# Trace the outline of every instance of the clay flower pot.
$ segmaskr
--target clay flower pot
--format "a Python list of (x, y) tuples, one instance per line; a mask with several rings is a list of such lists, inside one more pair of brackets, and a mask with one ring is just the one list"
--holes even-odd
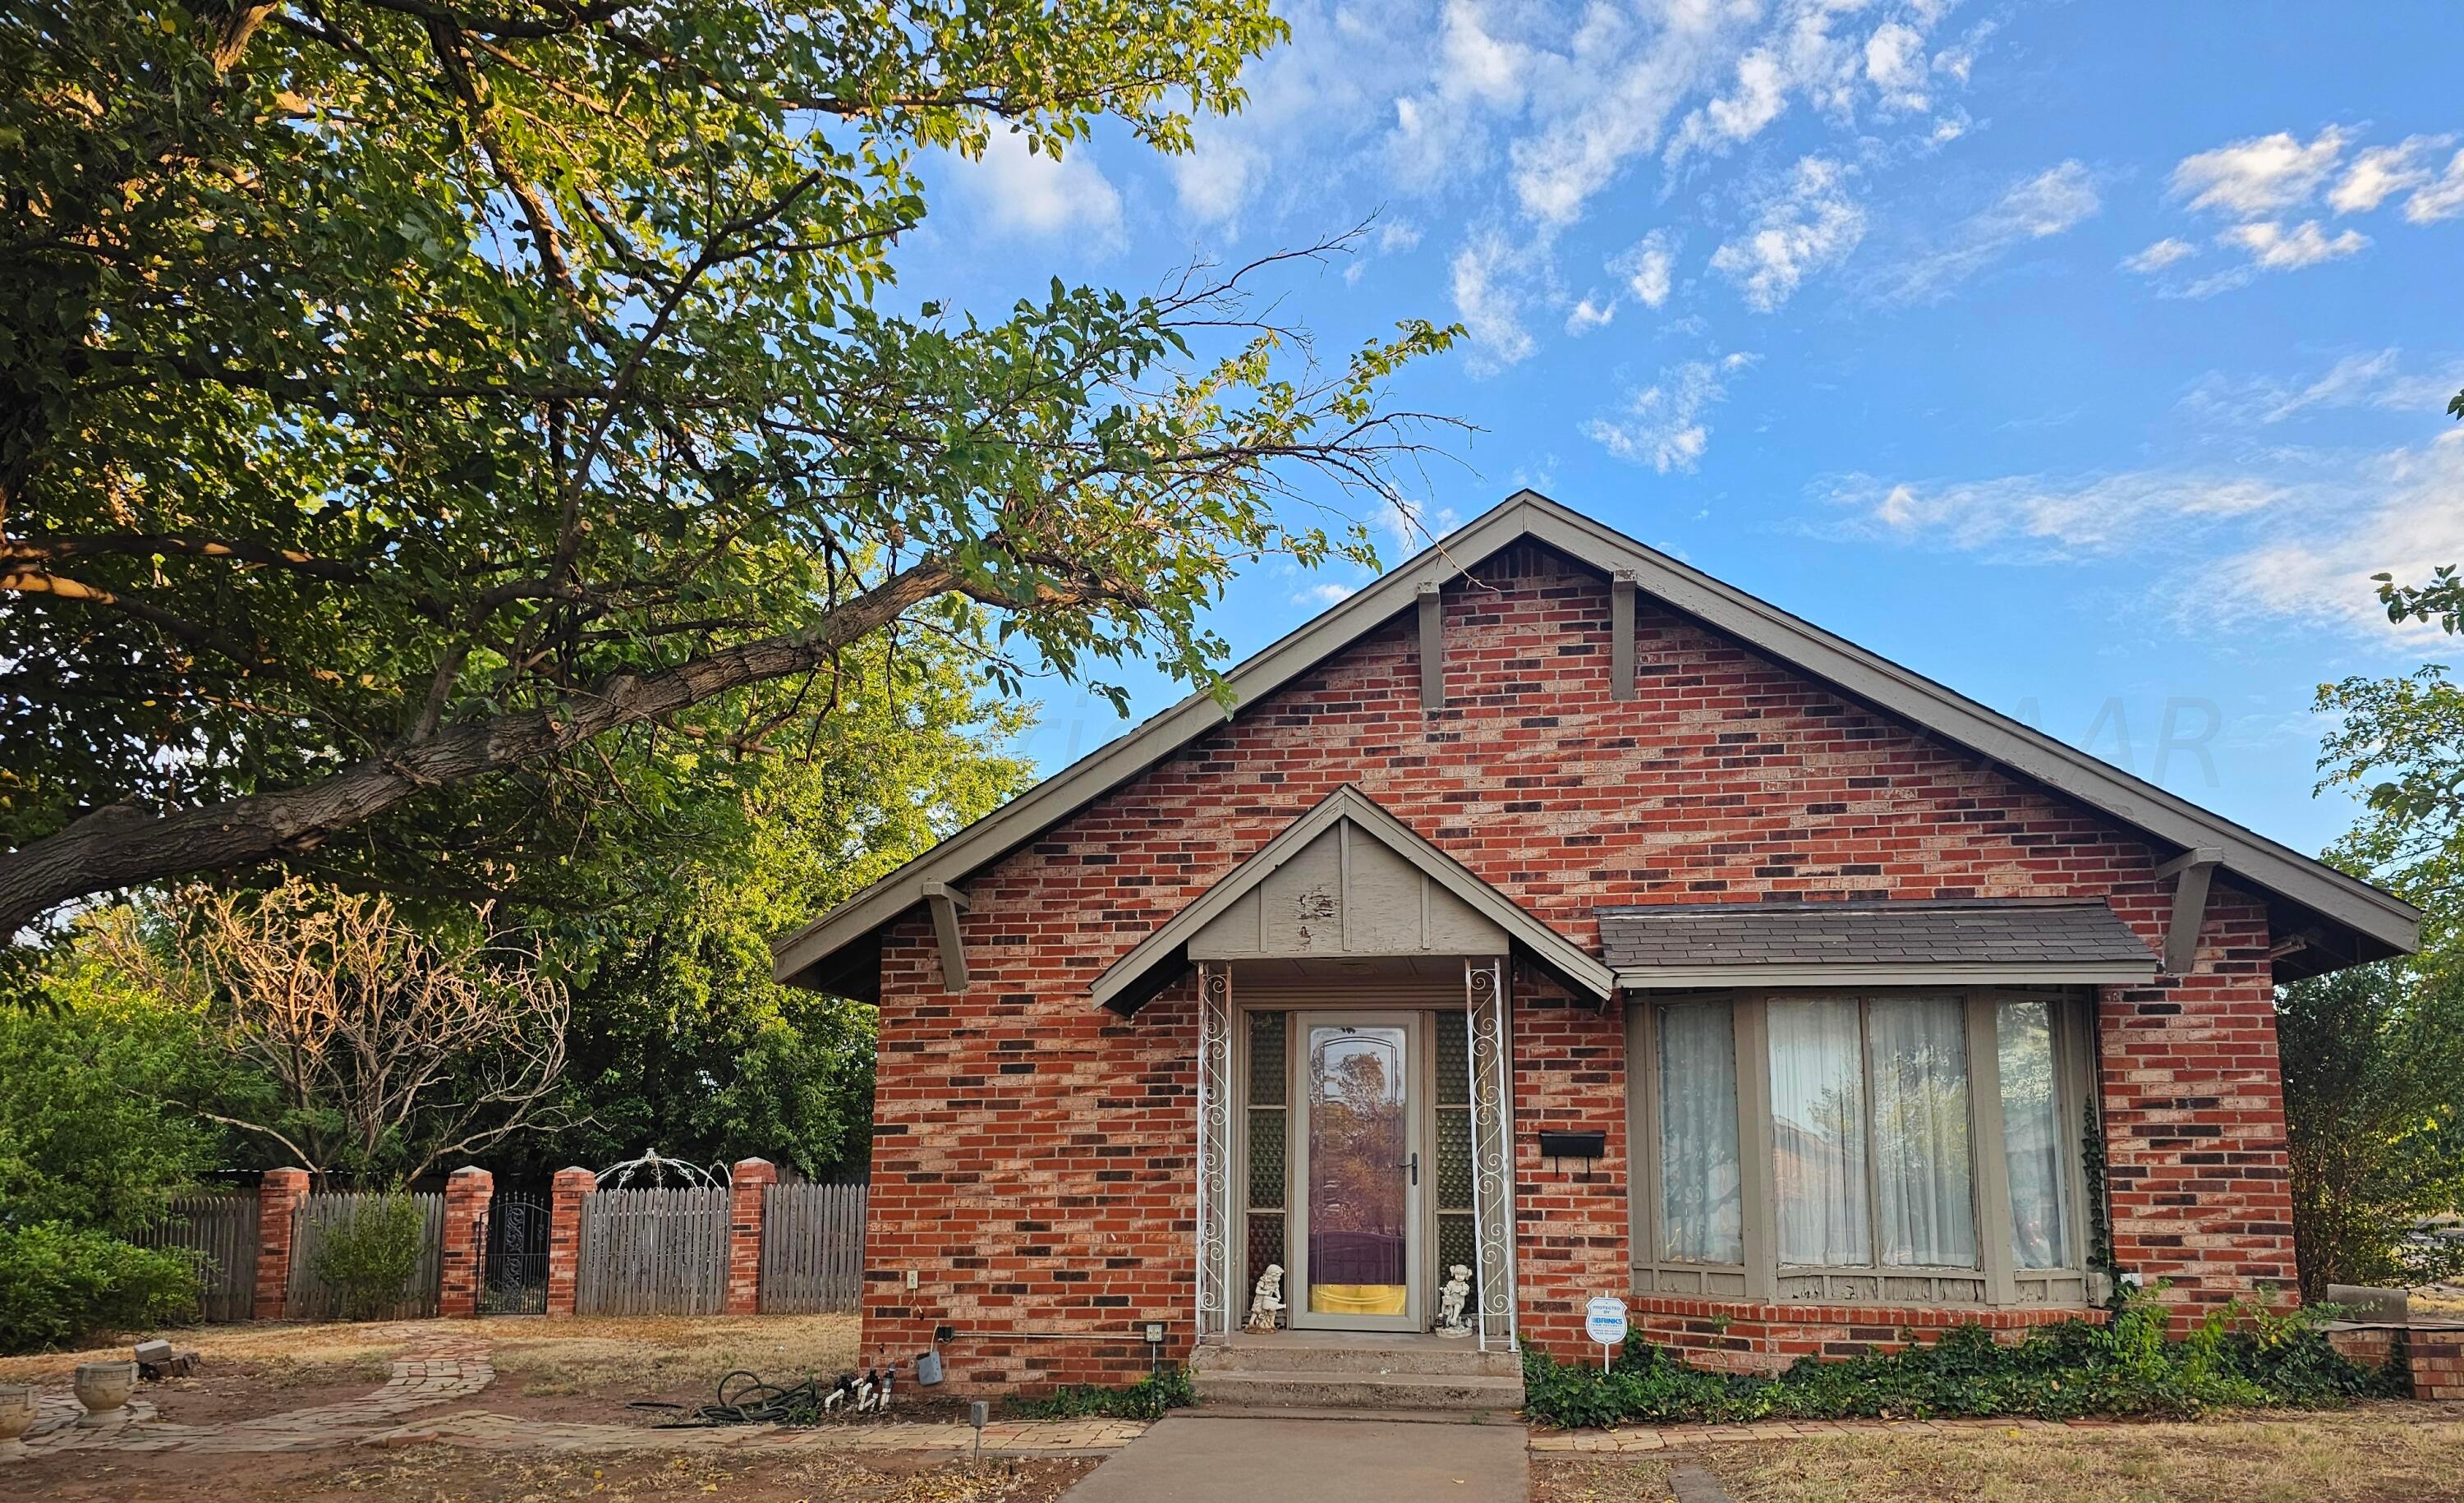
[(139, 1375), (135, 1361), (107, 1361), (80, 1364), (75, 1369), (74, 1390), (76, 1397), (88, 1412), (79, 1424), (102, 1424), (107, 1416), (124, 1405), (134, 1389)]
[(0, 1458), (24, 1455), (27, 1448), (18, 1438), (32, 1426), (37, 1415), (34, 1387), (27, 1384), (0, 1384)]

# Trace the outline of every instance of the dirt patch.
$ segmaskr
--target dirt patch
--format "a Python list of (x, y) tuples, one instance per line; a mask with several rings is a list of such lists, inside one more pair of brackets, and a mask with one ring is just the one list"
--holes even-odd
[(1669, 1455), (1664, 1452), (1630, 1457), (1534, 1458), (1531, 1467), (1532, 1503), (1659, 1503), (1671, 1497)]
[(2460, 1503), (2464, 1485), (2454, 1458), (2464, 1454), (2464, 1405), (2373, 1404), (2335, 1414), (2175, 1425), (2135, 1425), (2079, 1430), (1977, 1429), (1938, 1436), (1854, 1435), (1784, 1442), (1704, 1446), (1635, 1458), (1551, 1458), (1534, 1463), (1535, 1498), (1556, 1503), (1666, 1498), (1665, 1471), (1672, 1459), (1692, 1462), (1712, 1471), (1739, 1503), (1858, 1503), (1881, 1497), (1911, 1503)]
[(161, 1421), (189, 1426), (209, 1426), (252, 1419), (364, 1397), (385, 1381), (382, 1373), (372, 1377), (360, 1366), (326, 1366), (227, 1360), (209, 1366), (197, 1377), (141, 1383), (137, 1396), (156, 1404)]
[(616, 1503), (636, 1499), (736, 1499), (753, 1503), (1050, 1503), (1096, 1465), (1087, 1458), (988, 1459), (978, 1468), (930, 1455), (856, 1452), (736, 1457), (703, 1455), (582, 1457), (475, 1452), (431, 1444), (376, 1457), (364, 1450), (309, 1455), (63, 1457), (33, 1463), (8, 1474), (12, 1494), (76, 1503), (276, 1503), (364, 1497), (436, 1503), (542, 1503), (562, 1498)]

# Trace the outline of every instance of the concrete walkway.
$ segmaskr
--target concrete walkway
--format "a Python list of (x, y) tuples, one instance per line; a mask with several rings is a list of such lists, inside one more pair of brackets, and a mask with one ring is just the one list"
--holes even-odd
[(1421, 1503), (1431, 1499), (1462, 1499), (1468, 1503), (1521, 1503), (1529, 1494), (1526, 1431), (1519, 1426), (1406, 1423), (1293, 1418), (1201, 1418), (1175, 1416), (1159, 1421), (1065, 1495), (1063, 1503), (1250, 1503), (1316, 1500), (1343, 1503)]

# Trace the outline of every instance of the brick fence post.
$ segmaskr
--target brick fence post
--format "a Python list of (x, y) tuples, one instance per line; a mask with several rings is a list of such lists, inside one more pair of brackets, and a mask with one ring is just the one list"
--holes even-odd
[(595, 1173), (587, 1168), (576, 1166), (559, 1170), (552, 1180), (546, 1305), (546, 1315), (552, 1317), (571, 1316), (577, 1314), (579, 1263), (582, 1247), (581, 1220), (585, 1198), (598, 1189)]
[(755, 1157), (736, 1163), (731, 1171), (726, 1312), (734, 1315), (759, 1313), (760, 1262), (766, 1188), (778, 1181), (777, 1169), (768, 1160)]
[(2417, 1326), (2406, 1333), (2409, 1338), (2408, 1353), (2413, 1397), (2424, 1401), (2446, 1402), (2464, 1400), (2464, 1331), (2425, 1329)]
[(444, 1197), (439, 1315), (446, 1317), (474, 1317), (479, 1314), (478, 1299), (484, 1271), (481, 1265), (485, 1255), (487, 1212), (493, 1193), (493, 1174), (482, 1168), (467, 1165), (449, 1176)]
[(297, 1206), (309, 1193), (310, 1176), (304, 1168), (289, 1167), (267, 1170), (258, 1186), (258, 1244), (252, 1315), (256, 1319), (281, 1319), (285, 1314)]

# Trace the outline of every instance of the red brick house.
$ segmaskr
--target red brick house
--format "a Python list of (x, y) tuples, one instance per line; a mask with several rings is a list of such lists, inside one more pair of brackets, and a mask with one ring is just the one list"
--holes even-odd
[[(2082, 1311), (2121, 1279), (2166, 1284), (2185, 1315), (2295, 1276), (2272, 986), (2415, 947), (2417, 915), (2401, 901), (2060, 743), (1527, 491), (1238, 667), (1233, 713), (1195, 696), (1068, 768), (775, 946), (780, 978), (879, 1002), (880, 1029), (863, 1341), (867, 1359), (906, 1361), (935, 1343), (962, 1385), (1126, 1380), (1165, 1358), (1278, 1346), (1266, 1367), (1340, 1369), (1345, 1349), (1434, 1345), (1450, 1267), (1471, 1270), (1459, 1353), (1582, 1352), (1585, 1298), (1622, 1294), (1639, 1328), (1721, 1365), (1754, 1367), (1963, 1321), (2012, 1331)], [(1281, 1266), (1284, 1333), (1244, 1336), (1254, 1284)], [(1511, 1374), (1489, 1358), (1442, 1370)]]

